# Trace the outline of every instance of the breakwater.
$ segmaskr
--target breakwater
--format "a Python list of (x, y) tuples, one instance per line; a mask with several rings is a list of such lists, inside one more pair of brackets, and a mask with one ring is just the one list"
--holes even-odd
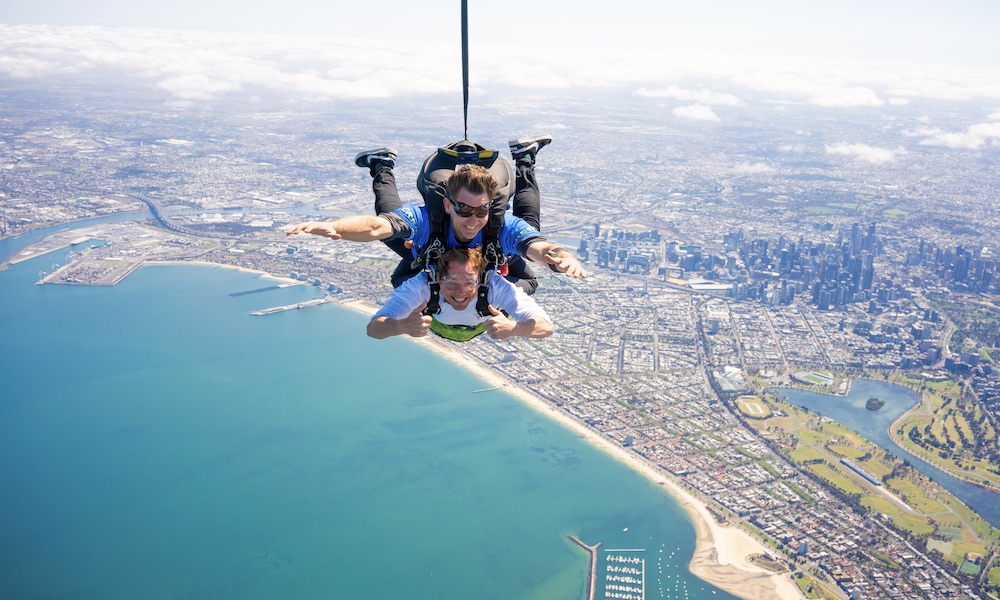
[(594, 600), (596, 593), (596, 584), (598, 564), (598, 550), (602, 543), (601, 541), (592, 546), (588, 545), (574, 535), (569, 535), (569, 539), (586, 550), (590, 556), (589, 576), (588, 575), (586, 596), (587, 600)]

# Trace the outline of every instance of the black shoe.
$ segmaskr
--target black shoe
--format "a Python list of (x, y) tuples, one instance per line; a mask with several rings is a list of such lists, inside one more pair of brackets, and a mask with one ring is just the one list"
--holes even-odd
[(355, 160), (355, 164), (359, 167), (364, 168), (368, 168), (373, 176), (376, 172), (382, 168), (393, 169), (397, 158), (397, 153), (395, 149), (389, 148), (379, 148), (373, 150), (363, 151), (357, 154)]
[(509, 145), (512, 157), (515, 162), (526, 160), (533, 163), (538, 152), (545, 146), (552, 142), (552, 135), (538, 135), (509, 140)]

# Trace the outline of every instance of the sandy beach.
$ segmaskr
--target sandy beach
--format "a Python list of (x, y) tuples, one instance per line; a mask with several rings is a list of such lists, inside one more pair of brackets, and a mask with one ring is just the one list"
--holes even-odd
[(235, 265), (223, 264), (201, 260), (145, 260), (142, 265), (198, 265), (229, 269), (260, 275), (262, 278), (266, 278), (281, 283), (300, 285), (305, 285), (304, 282), (289, 278), (274, 275), (268, 272)]
[[(447, 344), (434, 337), (429, 336), (413, 341), (451, 360), (482, 379), (491, 387), (500, 387), (535, 410), (577, 433), (584, 439), (655, 483), (662, 486), (688, 513), (696, 530), (696, 547), (689, 568), (698, 577), (734, 595), (750, 600), (791, 599), (805, 597), (786, 574), (775, 574), (750, 562), (749, 557), (767, 552), (769, 549), (742, 530), (719, 525), (706, 506), (667, 474), (661, 472), (638, 456), (599, 434), (563, 411)], [(340, 305), (371, 316), (377, 308), (367, 302), (356, 301)]]

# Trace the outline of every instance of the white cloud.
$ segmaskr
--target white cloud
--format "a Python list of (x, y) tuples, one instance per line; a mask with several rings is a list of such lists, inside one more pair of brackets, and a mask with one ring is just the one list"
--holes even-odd
[(975, 149), (979, 148), (984, 144), (984, 140), (979, 136), (973, 135), (967, 132), (962, 133), (950, 132), (944, 132), (925, 139), (919, 143), (925, 145), (942, 146), (957, 149)]
[(869, 88), (863, 87), (850, 87), (830, 90), (818, 95), (809, 98), (807, 102), (815, 105), (827, 107), (854, 107), (863, 106), (876, 107), (884, 105), (884, 101), (878, 98), (874, 91)]
[(773, 172), (776, 170), (766, 163), (759, 162), (754, 164), (746, 163), (736, 165), (733, 170), (737, 173), (748, 174), (753, 174)]
[(163, 79), (157, 85), (160, 89), (167, 90), (174, 98), (182, 100), (210, 100), (219, 92), (226, 92), (239, 90), (241, 86), (237, 83), (231, 81), (213, 80), (205, 74), (191, 74)]
[(944, 132), (940, 128), (928, 126), (919, 126), (913, 129), (905, 129), (901, 131), (902, 135), (909, 137), (925, 137), (937, 135)]
[(906, 150), (900, 147), (894, 150), (876, 147), (865, 144), (857, 143), (853, 144), (847, 143), (839, 143), (825, 146), (825, 151), (829, 154), (843, 155), (857, 158), (864, 161), (876, 164), (880, 164), (894, 161), (898, 155), (906, 154)]
[(981, 123), (970, 126), (963, 132), (938, 132), (921, 141), (921, 145), (933, 145), (959, 149), (980, 149), (988, 143), (996, 143), (1000, 138), (1000, 121)]
[[(920, 141), (920, 145), (941, 146), (957, 149), (978, 149), (990, 144), (995, 145), (1000, 143), (1000, 109), (986, 115), (986, 121), (968, 126), (964, 131), (948, 131), (938, 127), (927, 125), (923, 125), (910, 129), (906, 129), (901, 132), (904, 136), (924, 138)], [(928, 117), (920, 117), (919, 121), (923, 123), (931, 122)]]
[(711, 107), (697, 104), (693, 105), (674, 108), (672, 112), (676, 117), (693, 120), (701, 120), (718, 122), (722, 120), (714, 113)]
[(780, 152), (792, 154), (804, 154), (807, 150), (805, 145), (799, 144), (782, 144), (778, 149)]
[(314, 99), (345, 98), (381, 98), (406, 93), (437, 93), (453, 89), (459, 74), (444, 77), (433, 67), (441, 51), (429, 44), (427, 48), (409, 50), (428, 57), (428, 62), (409, 63), (392, 44), (339, 40), (335, 42), (319, 37), (77, 27), (18, 26), (0, 25), (0, 74), (26, 78), (115, 69), (127, 79), (161, 89), (176, 100), (193, 101), (210, 100), (222, 94), (244, 91), (254, 93), (267, 91)]
[(740, 106), (744, 103), (734, 94), (715, 92), (707, 90), (692, 90), (681, 88), (677, 86), (671, 86), (666, 88), (652, 89), (643, 87), (636, 91), (636, 95), (657, 98), (672, 98), (687, 102), (695, 102), (702, 105), (719, 106)]
[(908, 105), (911, 101), (907, 98), (894, 97), (887, 99), (887, 103), (893, 106), (903, 106)]
[[(409, 40), (406, 44), (360, 38), (91, 27), (65, 27), (0, 24), (0, 76), (36, 78), (92, 73), (103, 76), (112, 72), (124, 84), (136, 84), (159, 90), (175, 99), (202, 102), (230, 94), (260, 95), (270, 93), (322, 101), (339, 98), (382, 98), (419, 94), (453, 93), (462, 83), (453, 45)], [(696, 111), (686, 107), (680, 112), (718, 121), (709, 106), (742, 106), (750, 102), (807, 103), (826, 108), (897, 105), (905, 99), (928, 98), (956, 100), (971, 98), (1000, 99), (1000, 69), (927, 66), (733, 56), (674, 54), (649, 48), (638, 54), (631, 48), (567, 47), (520, 55), (496, 51), (497, 40), (489, 39), (472, 46), (471, 85), (486, 94), (493, 90), (562, 90), (588, 88), (640, 88), (636, 95), (652, 98), (668, 98), (701, 107)]]

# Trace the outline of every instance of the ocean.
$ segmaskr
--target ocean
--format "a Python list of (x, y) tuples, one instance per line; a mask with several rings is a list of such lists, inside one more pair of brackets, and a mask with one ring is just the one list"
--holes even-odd
[[(299, 286), (232, 297), (231, 293), (266, 287), (274, 282), (250, 273), (208, 266), (146, 266), (113, 288), (35, 285), (39, 270), (63, 259), (60, 251), (0, 271), (0, 319), (4, 351), (0, 371), (0, 589), (3, 598), (372, 598), (583, 599), (589, 556), (566, 538), (570, 533), (606, 549), (628, 549), (644, 561), (645, 598), (734, 598), (694, 577), (686, 569), (694, 548), (694, 531), (687, 516), (661, 488), (503, 391), (473, 392), (489, 386), (446, 359), (404, 339), (373, 341), (364, 336), (365, 316), (331, 304), (257, 317), (248, 312), (319, 296), (315, 287)], [(602, 559), (598, 592), (603, 592), (606, 565)]]

